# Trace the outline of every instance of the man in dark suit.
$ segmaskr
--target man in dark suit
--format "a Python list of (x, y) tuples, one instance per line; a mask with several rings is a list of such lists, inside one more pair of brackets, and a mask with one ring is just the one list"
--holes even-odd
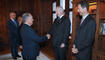
[(18, 27), (19, 27), (18, 22), (15, 18), (16, 18), (16, 16), (15, 12), (10, 12), (10, 20), (7, 22), (8, 28), (10, 32), (10, 37), (11, 47), (11, 51), (13, 59), (18, 59), (16, 58), (21, 56), (18, 55), (18, 47), (19, 43), (18, 45), (19, 42), (18, 37), (19, 39), (19, 35), (18, 32), (19, 34)]
[(23, 44), (23, 56), (25, 59), (26, 60), (36, 60), (36, 58), (39, 54), (40, 49), (39, 44), (41, 42), (43, 42), (50, 38), (50, 35), (46, 34), (48, 35), (41, 37), (39, 37), (35, 31), (36, 30), (33, 30), (31, 26), (33, 23), (33, 18), (31, 14), (29, 13), (24, 13), (22, 17), (23, 24), (20, 31), (21, 33), (22, 40)]
[(93, 43), (95, 35), (96, 25), (96, 23), (93, 17), (89, 15), (88, 11), (89, 7), (89, 5), (87, 1), (83, 1), (79, 2), (78, 6), (78, 10), (79, 14), (83, 17), (82, 18), (80, 25), (77, 27), (76, 36), (72, 50), (73, 53), (76, 54), (76, 60), (91, 60), (92, 50)]
[(52, 36), (53, 42), (54, 52), (55, 56), (55, 60), (66, 60), (66, 56), (68, 45), (69, 37), (68, 39), (70, 32), (70, 26), (71, 24), (69, 18), (65, 17), (64, 14), (64, 9), (62, 7), (58, 6), (57, 5), (56, 12), (57, 17), (58, 16), (55, 20), (52, 28), (50, 32), (48, 33)]

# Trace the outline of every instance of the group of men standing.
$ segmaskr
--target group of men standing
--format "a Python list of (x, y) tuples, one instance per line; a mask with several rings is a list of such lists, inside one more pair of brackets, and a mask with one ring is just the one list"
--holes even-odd
[[(39, 54), (40, 49), (39, 44), (41, 42), (42, 42), (46, 41), (52, 37), (54, 52), (55, 60), (68, 60), (66, 59), (67, 51), (69, 44), (68, 44), (70, 32), (71, 28), (70, 29), (71, 24), (70, 19), (65, 16), (64, 9), (62, 7), (58, 6), (56, 8), (56, 13), (57, 17), (54, 22), (52, 27), (48, 34), (45, 35), (47, 36), (44, 36), (40, 37), (31, 26), (32, 25), (34, 20), (32, 15), (29, 13), (24, 13), (22, 16), (22, 23), (23, 23), (20, 29), (20, 32), (17, 30), (19, 30), (19, 26), (17, 20), (15, 19), (16, 15), (14, 12), (11, 12), (10, 15), (10, 20), (8, 22), (8, 27), (10, 32), (11, 48), (12, 56), (14, 60), (16, 60), (18, 56), (19, 58), (20, 56), (18, 54), (18, 42), (19, 36), (18, 34), (20, 33), (22, 39), (22, 51), (23, 59), (26, 60), (36, 60), (36, 58)], [(76, 32), (76, 36), (73, 46), (72, 51), (76, 56), (76, 60), (91, 60), (92, 48), (93, 43), (95, 34), (96, 27), (96, 23), (94, 19), (90, 16), (88, 12), (89, 6), (88, 2), (84, 1), (81, 1), (78, 5), (78, 10), (79, 14), (83, 17), (82, 18), (80, 25), (79, 24)]]

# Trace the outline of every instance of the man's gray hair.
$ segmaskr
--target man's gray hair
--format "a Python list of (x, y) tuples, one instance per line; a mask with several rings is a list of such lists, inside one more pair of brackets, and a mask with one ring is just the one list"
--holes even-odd
[(31, 15), (30, 13), (24, 13), (22, 17), (22, 22), (25, 23), (28, 17), (32, 16)]
[(59, 6), (57, 6), (59, 12), (60, 11), (64, 13), (64, 11), (63, 7)]

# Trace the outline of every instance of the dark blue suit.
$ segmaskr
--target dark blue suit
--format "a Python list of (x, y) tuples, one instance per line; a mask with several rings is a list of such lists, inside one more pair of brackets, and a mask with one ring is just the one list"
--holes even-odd
[(43, 42), (47, 40), (47, 37), (46, 36), (40, 37), (39, 37), (35, 31), (28, 25), (27, 24), (23, 24), (20, 31), (21, 33), (22, 40), (23, 44), (23, 55), (26, 60), (36, 60), (36, 58), (39, 54), (40, 49), (39, 44), (41, 42)]
[[(49, 32), (52, 36), (53, 42), (54, 52), (55, 56), (55, 60), (66, 60), (66, 55), (69, 44), (68, 46), (69, 37), (68, 39), (70, 32), (70, 26), (71, 24), (69, 18), (65, 17), (67, 16), (62, 16), (62, 18), (56, 18), (54, 22), (53, 26), (50, 32)], [(65, 45), (64, 49), (63, 47), (62, 49), (60, 46), (63, 42)]]
[(19, 27), (18, 22), (17, 20), (14, 20), (14, 22), (11, 20), (10, 19), (7, 23), (10, 34), (11, 47), (11, 51), (13, 58), (17, 58), (16, 57), (18, 54), (18, 34), (19, 36), (18, 31), (19, 33), (18, 29), (18, 25)]
[(95, 22), (94, 18), (89, 15), (85, 18), (85, 19), (82, 24), (78, 26), (76, 33), (76, 38), (74, 42), (74, 43), (76, 46), (76, 47), (79, 51), (78, 55), (77, 53), (76, 56), (76, 60), (91, 60), (92, 51), (92, 47), (95, 35), (96, 26), (96, 22)]

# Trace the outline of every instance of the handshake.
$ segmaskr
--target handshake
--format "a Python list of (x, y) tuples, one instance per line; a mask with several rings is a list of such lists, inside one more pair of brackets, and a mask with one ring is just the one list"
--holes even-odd
[(46, 34), (47, 38), (50, 39), (51, 37), (51, 35), (50, 34)]

